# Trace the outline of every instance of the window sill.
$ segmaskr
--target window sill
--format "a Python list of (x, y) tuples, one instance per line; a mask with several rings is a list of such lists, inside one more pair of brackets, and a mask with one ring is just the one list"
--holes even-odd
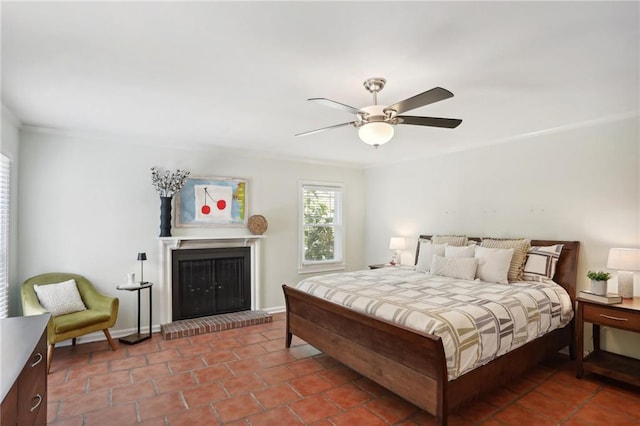
[(313, 265), (303, 266), (298, 268), (298, 274), (308, 274), (321, 272), (325, 272), (338, 271), (346, 269), (346, 265), (343, 263), (337, 263), (333, 264), (329, 264)]

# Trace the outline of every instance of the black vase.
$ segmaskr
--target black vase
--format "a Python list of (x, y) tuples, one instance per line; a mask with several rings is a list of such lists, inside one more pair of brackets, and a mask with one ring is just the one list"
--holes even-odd
[(159, 237), (171, 237), (171, 213), (172, 205), (171, 207), (172, 197), (160, 197), (161, 202), (160, 209), (160, 233)]

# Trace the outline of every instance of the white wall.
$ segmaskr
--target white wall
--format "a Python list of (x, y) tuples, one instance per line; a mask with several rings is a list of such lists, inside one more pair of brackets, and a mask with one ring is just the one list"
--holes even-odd
[[(390, 253), (387, 249), (390, 236), (406, 236), (411, 249), (404, 252), (404, 261), (411, 261), (419, 233), (458, 233), (473, 236), (517, 237), (521, 236), (544, 239), (577, 240), (581, 242), (578, 278), (578, 288), (588, 288), (588, 281), (585, 275), (588, 269), (605, 269), (609, 247), (640, 247), (640, 148), (639, 121), (636, 117), (533, 137), (440, 157), (370, 169), (366, 174), (367, 236), (365, 254), (366, 262), (382, 262), (389, 259)], [(640, 337), (610, 338), (608, 331), (603, 338), (605, 344), (627, 353), (640, 354)], [(635, 276), (635, 295), (640, 296), (640, 276)], [(617, 282), (613, 279), (612, 290), (617, 290)]]
[(18, 182), (19, 160), (19, 131), (20, 123), (11, 112), (2, 105), (2, 123), (0, 145), (0, 152), (9, 158), (11, 162), (10, 222), (9, 236), (10, 240), (8, 258), (9, 261), (8, 278), (10, 285), (9, 292), (9, 305), (8, 316), (18, 316), (21, 312), (19, 307), (20, 301), (19, 289), (11, 284), (16, 282), (18, 278), (17, 258), (18, 244), (18, 234), (17, 230), (18, 222)]
[[(151, 182), (150, 168), (154, 166), (174, 170), (178, 168), (189, 170), (193, 176), (239, 177), (248, 179), (248, 214), (262, 214), (268, 219), (269, 227), (261, 243), (262, 261), (262, 308), (284, 307), (281, 285), (285, 283), (294, 284), (304, 277), (297, 274), (298, 184), (300, 179), (344, 182), (347, 243), (346, 254), (347, 268), (352, 270), (364, 267), (363, 244), (364, 174), (362, 170), (273, 159), (255, 158), (230, 150), (182, 151), (177, 140), (174, 148), (160, 148), (139, 144), (133, 139), (106, 140), (95, 137), (81, 137), (26, 128), (20, 134), (19, 276), (20, 280), (36, 274), (53, 271), (71, 271), (86, 275), (102, 292), (120, 297), (120, 315), (113, 334), (134, 327), (136, 319), (136, 293), (116, 291), (116, 285), (123, 282), (126, 272), (134, 271), (139, 274), (138, 252), (146, 251), (148, 259), (144, 264), (145, 279), (158, 283), (160, 200)], [(246, 228), (174, 228), (173, 235), (227, 235), (248, 234)], [(158, 326), (159, 310), (157, 305), (154, 312), (154, 323)], [(159, 289), (154, 287), (154, 301), (159, 301)]]
[[(157, 281), (158, 266), (159, 200), (150, 182), (149, 168), (153, 165), (171, 169), (186, 168), (194, 175), (243, 177), (249, 179), (249, 214), (264, 214), (270, 224), (263, 245), (263, 308), (282, 306), (281, 284), (301, 280), (297, 272), (297, 184), (300, 179), (346, 182), (347, 270), (353, 270), (390, 259), (389, 236), (406, 236), (412, 248), (419, 233), (459, 233), (478, 236), (520, 236), (581, 241), (578, 287), (587, 288), (586, 269), (605, 268), (608, 248), (615, 246), (640, 247), (640, 141), (638, 117), (570, 130), (423, 160), (375, 168), (365, 171), (290, 161), (250, 157), (231, 150), (184, 151), (179, 148), (154, 148), (125, 138), (116, 141), (23, 129), (20, 134), (19, 265), (15, 286), (31, 275), (54, 270), (76, 271), (87, 275), (102, 291), (120, 297), (121, 309), (115, 333), (135, 327), (135, 296), (114, 290), (126, 272), (140, 270), (135, 258), (138, 251), (146, 251), (145, 278)], [(640, 353), (639, 337), (607, 331), (603, 335), (604, 345), (624, 353)], [(217, 235), (234, 231), (227, 228), (173, 229), (174, 235)], [(404, 252), (404, 262), (411, 261), (413, 250)], [(636, 273), (636, 295), (640, 295), (640, 281)]]

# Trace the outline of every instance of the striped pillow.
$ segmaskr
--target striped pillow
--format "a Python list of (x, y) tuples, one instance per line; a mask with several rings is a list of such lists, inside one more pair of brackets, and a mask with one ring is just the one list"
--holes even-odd
[(523, 271), (528, 251), (530, 247), (530, 240), (525, 238), (519, 239), (494, 239), (488, 238), (481, 241), (481, 247), (506, 249), (513, 248), (514, 250), (508, 273), (508, 282), (523, 281)]
[(467, 243), (467, 236), (463, 235), (435, 235), (431, 237), (432, 244), (447, 244), (451, 246), (465, 246)]
[(524, 279), (528, 281), (542, 281), (554, 278), (557, 263), (559, 259), (563, 246), (561, 243), (556, 245), (544, 247), (540, 246), (532, 246), (528, 252), (527, 258), (524, 269)]

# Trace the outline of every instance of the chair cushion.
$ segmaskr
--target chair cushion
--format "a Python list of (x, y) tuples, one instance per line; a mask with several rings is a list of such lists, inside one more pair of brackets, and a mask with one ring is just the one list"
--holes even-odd
[(79, 329), (103, 322), (108, 321), (110, 317), (109, 313), (105, 313), (92, 310), (86, 310), (59, 316), (54, 318), (54, 325), (56, 334), (61, 334), (73, 330)]
[(71, 279), (63, 282), (48, 284), (34, 285), (34, 290), (42, 307), (48, 311), (55, 317), (71, 313), (85, 310), (86, 308), (79, 293), (75, 279)]

